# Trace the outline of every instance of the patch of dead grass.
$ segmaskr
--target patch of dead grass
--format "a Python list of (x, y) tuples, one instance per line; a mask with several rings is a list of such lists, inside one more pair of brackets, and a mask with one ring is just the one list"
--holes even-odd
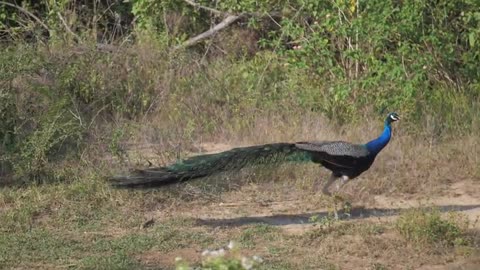
[[(61, 237), (79, 244), (73, 247), (71, 260), (73, 264), (83, 266), (101, 265), (112, 267), (172, 267), (176, 255), (197, 262), (203, 248), (217, 248), (232, 239), (241, 241), (247, 255), (259, 255), (265, 258), (265, 269), (383, 269), (395, 269), (416, 268), (427, 265), (451, 265), (455, 262), (468, 264), (471, 255), (477, 253), (479, 240), (474, 240), (473, 248), (467, 252), (452, 255), (447, 252), (419, 252), (415, 246), (410, 245), (393, 229), (391, 219), (374, 217), (337, 223), (328, 228), (310, 224), (276, 225), (271, 232), (253, 224), (243, 225), (206, 226), (195, 223), (196, 218), (229, 219), (247, 217), (266, 217), (285, 215), (305, 215), (327, 210), (329, 201), (312, 191), (313, 181), (327, 179), (329, 172), (315, 165), (283, 166), (277, 169), (264, 170), (260, 169), (245, 170), (235, 175), (229, 174), (157, 190), (135, 191), (112, 189), (101, 177), (117, 170), (119, 166), (114, 159), (104, 159), (105, 153), (97, 149), (88, 154), (94, 156), (88, 164), (94, 169), (81, 178), (75, 178), (68, 182), (15, 188), (4, 188), (0, 194), (0, 232), (14, 233), (21, 245), (22, 237), (33, 228), (54, 231), (60, 238), (47, 234), (54, 246), (60, 251)], [(341, 192), (356, 206), (367, 205), (371, 207), (396, 208), (405, 203), (432, 197), (434, 202), (449, 203), (449, 198), (457, 200), (463, 205), (479, 204), (478, 144), (480, 139), (472, 135), (433, 143), (410, 136), (403, 131), (400, 123), (394, 127), (394, 139), (377, 158), (371, 169), (347, 185)], [(294, 120), (273, 116), (258, 117), (253, 126), (237, 134), (226, 129), (216, 135), (198, 136), (187, 142), (177, 132), (163, 129), (166, 124), (149, 119), (149, 125), (144, 125), (122, 144), (131, 156), (126, 163), (134, 167), (156, 158), (156, 164), (164, 164), (174, 160), (177, 152), (183, 155), (212, 150), (219, 151), (237, 146), (284, 141), (317, 140), (345, 140), (355, 142), (365, 142), (377, 136), (382, 130), (381, 119), (370, 120), (361, 126), (337, 127), (315, 114), (306, 114)], [(22, 263), (8, 250), (8, 265), (25, 267), (33, 264), (32, 258), (22, 258)], [(43, 254), (36, 254), (44, 256), (46, 265), (64, 265), (64, 261)], [(148, 219), (154, 219), (153, 226), (141, 230), (141, 225)], [(379, 195), (390, 200), (376, 201)], [(154, 133), (162, 128), (162, 136)], [(102, 260), (109, 255), (113, 260)], [(151, 152), (144, 152), (146, 146)]]

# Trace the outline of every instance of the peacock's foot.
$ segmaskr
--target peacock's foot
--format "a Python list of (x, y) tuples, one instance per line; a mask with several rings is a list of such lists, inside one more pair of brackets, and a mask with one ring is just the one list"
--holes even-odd
[(340, 218), (339, 211), (341, 212), (341, 216), (344, 217), (349, 217), (351, 216), (352, 204), (348, 201), (342, 196), (338, 194), (334, 194), (336, 195), (332, 196), (334, 208), (334, 215), (337, 220)]
[(327, 213), (326, 220), (333, 220), (338, 221), (340, 219), (336, 204), (335, 206), (333, 203), (331, 206), (327, 208)]
[[(339, 220), (338, 207), (337, 202), (334, 200), (332, 195), (322, 192), (321, 194), (317, 194), (314, 198), (315, 202), (324, 207), (326, 206), (327, 213), (327, 217), (323, 217), (327, 220)], [(327, 205), (324, 204), (327, 203)]]
[(338, 213), (339, 212), (335, 209), (333, 212), (333, 216), (334, 220), (338, 221), (339, 220), (340, 220)]
[(338, 202), (335, 194), (334, 196), (330, 197), (333, 199), (333, 216), (334, 220), (339, 221), (337, 220), (341, 220), (340, 219), (338, 211)]
[(344, 217), (350, 217), (350, 214), (352, 206), (350, 202), (349, 202), (342, 196), (337, 193), (338, 194), (332, 194), (324, 192), (322, 192), (323, 194), (319, 196), (323, 198), (324, 195), (328, 195), (329, 200), (331, 204), (329, 208), (328, 213), (329, 217), (335, 220), (339, 220)]
[(351, 217), (351, 212), (353, 208), (351, 203), (347, 201), (344, 201), (343, 205), (342, 209), (343, 207), (343, 212), (345, 216), (350, 217)]

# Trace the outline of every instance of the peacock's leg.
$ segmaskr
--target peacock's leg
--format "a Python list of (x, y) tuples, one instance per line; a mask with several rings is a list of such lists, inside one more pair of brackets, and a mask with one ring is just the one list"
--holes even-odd
[(337, 182), (337, 192), (346, 184), (350, 181), (350, 178), (348, 176), (344, 175), (343, 175), (341, 180), (338, 184)]
[(339, 193), (341, 188), (350, 181), (350, 178), (348, 176), (344, 175), (342, 175), (341, 180), (337, 182), (336, 187), (335, 197), (339, 198), (340, 200), (344, 200), (343, 197), (337, 194)]
[(340, 178), (342, 179), (338, 182), (337, 183), (337, 188), (334, 196), (335, 204), (336, 206), (336, 202), (340, 202), (344, 205), (342, 205), (342, 209), (344, 209), (348, 216), (351, 208), (351, 203), (345, 200), (346, 199), (342, 196), (338, 194), (341, 188), (350, 181), (350, 178), (348, 176), (344, 175)]
[(332, 173), (326, 184), (324, 185), (322, 189), (322, 193), (328, 196), (330, 196), (332, 195), (330, 191), (329, 192), (329, 187), (334, 183), (337, 178), (333, 173)]
[[(329, 188), (337, 179), (339, 177), (332, 173), (330, 177), (323, 187), (322, 189), (322, 193), (325, 195), (329, 196), (333, 201), (333, 212), (335, 219), (338, 219), (337, 205), (336, 204), (335, 198), (329, 190)], [(319, 186), (319, 183), (317, 182), (315, 189), (318, 190)]]

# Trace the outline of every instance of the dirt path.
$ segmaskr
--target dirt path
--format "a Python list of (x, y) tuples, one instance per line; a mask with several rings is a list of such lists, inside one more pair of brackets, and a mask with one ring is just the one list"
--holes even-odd
[[(186, 209), (184, 214), (199, 220), (203, 224), (223, 226), (239, 226), (258, 223), (263, 223), (278, 226), (288, 231), (304, 231), (313, 225), (309, 221), (311, 216), (323, 217), (331, 213), (331, 209), (327, 209), (325, 199), (320, 205), (318, 199), (309, 199), (301, 196), (296, 199), (284, 199), (276, 201), (250, 199), (248, 190), (241, 190), (234, 194), (229, 194), (223, 202), (206, 204), (202, 206), (195, 205), (194, 210)], [(366, 203), (357, 203), (352, 200), (353, 208), (348, 219), (389, 220), (396, 218), (401, 211), (409, 208), (428, 207), (437, 206), (441, 212), (458, 211), (466, 215), (479, 230), (480, 222), (476, 222), (480, 217), (480, 180), (470, 179), (453, 183), (434, 195), (428, 196), (420, 194), (404, 195), (394, 195), (390, 196), (380, 195), (375, 196)], [(207, 152), (220, 152), (233, 147), (226, 144), (203, 144), (198, 147)]]
[[(435, 206), (443, 213), (454, 211), (461, 212), (470, 220), (474, 230), (480, 230), (480, 195), (477, 182), (463, 181), (454, 184), (441, 195), (428, 197), (416, 194), (399, 196), (376, 195), (366, 203), (353, 203), (354, 207), (349, 217), (344, 217), (345, 223), (336, 223), (333, 229), (322, 232), (321, 227), (311, 221), (311, 217), (321, 218), (329, 215), (329, 210), (321, 200), (298, 196), (293, 199), (266, 200), (253, 198), (255, 194), (249, 188), (230, 193), (221, 200), (202, 204), (195, 200), (172, 210), (171, 215), (176, 216), (180, 211), (184, 217), (191, 217), (196, 221), (194, 226), (208, 231), (214, 231), (224, 242), (228, 239), (237, 239), (253, 228), (252, 225), (267, 224), (279, 229), (281, 233), (273, 238), (263, 239), (261, 235), (253, 236), (258, 242), (244, 251), (266, 257), (274, 266), (277, 261), (287, 261), (292, 265), (286, 269), (322, 269), (415, 269), (430, 270), (453, 269), (457, 270), (464, 269), (470, 270), (479, 269), (480, 255), (476, 249), (469, 255), (455, 253), (451, 250), (419, 249), (413, 245), (409, 245), (389, 224), (401, 214), (404, 209)], [(188, 251), (180, 250), (171, 253), (186, 252), (185, 256), (199, 260), (201, 249)], [(154, 254), (153, 258), (163, 258), (162, 262), (173, 261), (171, 254)], [(265, 250), (288, 248), (288, 252), (275, 255)], [(370, 228), (383, 228), (373, 234)]]
[[(185, 210), (182, 214), (199, 220), (199, 224), (214, 226), (239, 226), (262, 223), (277, 226), (292, 232), (299, 232), (309, 229), (313, 224), (309, 221), (312, 216), (321, 218), (331, 214), (331, 210), (324, 206), (329, 203), (316, 204), (314, 200), (304, 200), (260, 201), (242, 200), (235, 196), (230, 196), (230, 200), (223, 202), (217, 202), (195, 207), (194, 211)], [(349, 217), (344, 215), (343, 219), (350, 220), (372, 220), (383, 221), (391, 220), (397, 217), (401, 211), (409, 208), (436, 207), (442, 212), (459, 211), (466, 215), (479, 230), (480, 222), (474, 222), (480, 218), (480, 193), (472, 194), (472, 190), (479, 188), (471, 182), (460, 182), (453, 184), (449, 194), (434, 197), (416, 196), (412, 195), (411, 198), (392, 196), (388, 197), (383, 195), (374, 196), (372, 201), (364, 205), (359, 205), (353, 202), (353, 208)]]

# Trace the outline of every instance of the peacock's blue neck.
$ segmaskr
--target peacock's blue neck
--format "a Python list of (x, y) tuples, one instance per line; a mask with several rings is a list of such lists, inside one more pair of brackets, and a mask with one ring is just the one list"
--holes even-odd
[(374, 155), (378, 154), (388, 143), (391, 137), (391, 126), (389, 122), (385, 122), (384, 130), (383, 131), (381, 135), (377, 138), (369, 142), (365, 145), (369, 152)]

